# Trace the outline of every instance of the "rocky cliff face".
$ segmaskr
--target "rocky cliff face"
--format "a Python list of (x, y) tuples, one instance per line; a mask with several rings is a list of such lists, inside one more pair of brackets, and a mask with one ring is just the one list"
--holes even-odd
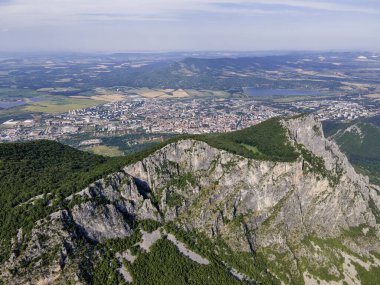
[[(308, 172), (303, 169), (305, 162), (302, 157), (292, 163), (257, 161), (248, 159), (215, 149), (202, 142), (186, 140), (167, 146), (141, 161), (124, 169), (127, 173), (145, 182), (159, 201), (160, 209), (166, 220), (190, 218), (186, 226), (207, 231), (210, 235), (217, 234), (223, 224), (221, 220), (231, 220), (239, 216), (249, 216), (250, 226), (258, 228), (272, 215), (275, 228), (280, 223), (284, 223), (287, 231), (298, 230), (307, 234), (313, 231), (324, 236), (332, 236), (344, 229), (364, 224), (376, 227), (376, 216), (370, 211), (369, 202), (371, 198), (379, 207), (379, 200), (374, 186), (369, 186), (367, 178), (357, 174), (334, 142), (329, 141), (323, 138), (321, 125), (311, 117), (283, 121), (288, 130), (290, 138), (294, 144), (302, 144), (315, 156), (323, 158), (324, 165), (330, 176), (325, 178), (315, 170)], [(169, 205), (171, 193), (176, 193), (178, 204)], [(335, 186), (328, 182), (331, 177), (336, 178)], [(266, 239), (263, 243), (267, 244), (272, 241)], [(182, 214), (189, 211), (193, 214)]]
[[(103, 242), (109, 239), (126, 237), (132, 235), (134, 222), (148, 219), (164, 223), (171, 221), (187, 230), (194, 230), (207, 234), (210, 238), (221, 237), (237, 252), (250, 252), (264, 256), (270, 264), (269, 269), (285, 283), (313, 282), (317, 279), (345, 280), (350, 285), (358, 281), (345, 264), (361, 256), (368, 266), (377, 266), (375, 253), (380, 253), (380, 229), (379, 225), (380, 189), (368, 183), (368, 179), (356, 173), (335, 143), (324, 138), (321, 124), (311, 116), (281, 121), (288, 130), (290, 142), (300, 150), (300, 156), (296, 162), (277, 162), (252, 160), (210, 147), (207, 143), (191, 140), (184, 140), (168, 145), (142, 160), (126, 167), (121, 171), (96, 182), (80, 192), (67, 198), (74, 206), (69, 210), (63, 210), (52, 215), (35, 226), (22, 254), (14, 254), (1, 272), (4, 280), (15, 280), (19, 283), (55, 280), (63, 282), (67, 273), (79, 280), (82, 273), (79, 264), (91, 259), (91, 255), (78, 257), (80, 250), (91, 250), (91, 246), (77, 246), (79, 238), (88, 242)], [(17, 271), (22, 262), (33, 262), (33, 278), (28, 277), (27, 271)], [(46, 267), (42, 261), (47, 249), (55, 248), (56, 252), (50, 255), (53, 261)], [(40, 242), (43, 235), (47, 236), (45, 241)]]

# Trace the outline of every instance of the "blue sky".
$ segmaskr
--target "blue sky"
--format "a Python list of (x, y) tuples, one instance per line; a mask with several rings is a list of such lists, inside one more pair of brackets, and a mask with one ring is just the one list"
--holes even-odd
[(279, 50), (380, 50), (380, 0), (341, 0), (327, 1), (305, 0), (0, 0), (0, 51), (92, 51), (101, 52), (154, 51), (226, 50), (242, 51)]

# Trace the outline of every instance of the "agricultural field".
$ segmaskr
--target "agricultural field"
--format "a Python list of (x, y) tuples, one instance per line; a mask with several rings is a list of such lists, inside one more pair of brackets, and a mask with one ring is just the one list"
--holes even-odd
[(145, 87), (143, 88), (130, 88), (125, 92), (129, 95), (137, 95), (145, 98), (154, 99), (159, 99), (182, 98), (187, 98), (208, 97), (228, 97), (232, 95), (227, 92), (223, 91), (207, 90), (182, 89), (161, 89), (149, 88)]
[[(126, 97), (107, 94), (86, 93), (79, 95), (65, 96), (56, 89), (52, 89), (48, 88), (36, 90), (11, 88), (0, 88), (0, 121), (3, 121), (9, 117), (27, 116), (30, 115), (43, 113), (50, 114), (54, 114), (66, 112), (70, 110), (85, 108), (120, 100), (122, 100)], [(61, 92), (65, 92), (65, 90), (61, 90)]]
[(366, 97), (376, 100), (380, 100), (380, 93), (374, 93), (376, 94), (371, 94), (365, 95)]
[(46, 100), (37, 102), (33, 102), (27, 105), (22, 109), (26, 112), (37, 113), (47, 113), (51, 114), (60, 113), (66, 112), (70, 110), (85, 108), (94, 106), (108, 102), (104, 100), (95, 100), (91, 98), (75, 98), (59, 96), (51, 96), (50, 98), (46, 98)]
[[(125, 88), (120, 91), (115, 91), (114, 88), (96, 88), (92, 91), (87, 90), (80, 93), (78, 89), (68, 88), (41, 88), (37, 90), (10, 88), (0, 88), (0, 123), (12, 118), (16, 119), (20, 116), (24, 116), (28, 117), (38, 114), (57, 114), (66, 112), (72, 110), (91, 107), (111, 102), (120, 101), (138, 98), (157, 99), (163, 100), (168, 99), (215, 97), (230, 97), (229, 93), (224, 91), (202, 90), (166, 89), (154, 89), (145, 87), (143, 88)], [(78, 94), (70, 95), (74, 93), (78, 92)]]

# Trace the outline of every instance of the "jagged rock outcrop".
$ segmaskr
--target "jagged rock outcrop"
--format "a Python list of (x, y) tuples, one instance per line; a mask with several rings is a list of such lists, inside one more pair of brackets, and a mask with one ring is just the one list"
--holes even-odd
[[(86, 280), (88, 272), (83, 272), (84, 264), (91, 264), (93, 252), (93, 242), (103, 242), (109, 239), (126, 237), (134, 233), (131, 224), (137, 220), (151, 219), (159, 221), (161, 218), (157, 210), (152, 204), (148, 193), (140, 194), (147, 189), (140, 189), (135, 182), (134, 178), (123, 172), (118, 172), (95, 182), (85, 189), (66, 198), (66, 201), (73, 203), (70, 210), (61, 210), (50, 215), (45, 219), (39, 220), (27, 239), (23, 241), (20, 236), (14, 243), (14, 249), (9, 261), (3, 267), (0, 271), (0, 280), (12, 280), (12, 284), (64, 284), (69, 279), (81, 284), (80, 279)], [(25, 249), (19, 250), (22, 244)], [(29, 274), (32, 269), (33, 274)]]
[[(371, 252), (380, 252), (380, 244), (377, 239), (380, 235), (379, 218), (380, 196), (377, 187), (369, 184), (367, 178), (357, 174), (335, 143), (324, 138), (321, 124), (311, 116), (281, 121), (288, 130), (290, 142), (296, 147), (307, 151), (308, 160), (301, 155), (296, 162), (287, 162), (256, 161), (215, 149), (202, 142), (190, 140), (185, 140), (167, 146), (139, 162), (124, 168), (126, 172), (148, 184), (152, 192), (160, 202), (160, 209), (166, 220), (175, 220), (185, 228), (203, 231), (211, 237), (217, 235), (221, 236), (234, 248), (239, 251), (274, 250), (288, 256), (289, 280), (291, 275), (299, 275), (300, 265), (297, 260), (301, 260), (310, 265), (309, 270), (325, 266), (332, 277), (345, 279), (345, 272), (334, 264), (331, 257), (342, 258), (341, 252), (335, 253), (320, 251), (312, 245), (301, 244), (315, 237), (331, 240), (335, 239), (356, 254), (372, 258)], [(358, 229), (371, 230), (373, 236), (353, 240), (350, 236), (352, 231)], [(168, 199), (168, 192), (177, 194), (174, 205)]]
[[(76, 258), (79, 249), (88, 251), (85, 258), (91, 259), (91, 243), (103, 242), (109, 239), (126, 237), (133, 233), (133, 223), (137, 220), (153, 220), (165, 223), (171, 221), (185, 229), (201, 231), (211, 237), (219, 236), (238, 252), (262, 252), (271, 263), (276, 264), (276, 255), (289, 256), (286, 262), (288, 272), (282, 281), (287, 282), (296, 278), (304, 278), (301, 273), (311, 269), (306, 265), (302, 265), (301, 261), (316, 267), (326, 265), (329, 269), (329, 274), (337, 278), (345, 278), (343, 269), (330, 262), (331, 255), (343, 256), (338, 250), (325, 254), (325, 249), (310, 242), (312, 236), (329, 240), (339, 237), (341, 243), (353, 253), (375, 260), (372, 252), (380, 253), (380, 228), (379, 224), (380, 193), (379, 188), (368, 183), (368, 179), (357, 173), (335, 143), (324, 138), (321, 124), (310, 115), (281, 121), (287, 129), (290, 143), (299, 149), (300, 157), (294, 162), (259, 161), (242, 157), (214, 148), (203, 142), (188, 139), (169, 144), (139, 162), (127, 166), (121, 171), (95, 182), (80, 192), (65, 198), (71, 205), (70, 210), (60, 211), (37, 223), (25, 250), (19, 255), (14, 254), (1, 273), (5, 280), (13, 280), (19, 264), (27, 260), (35, 263), (47, 252), (36, 237), (49, 231), (47, 248), (56, 248), (51, 265), (44, 267), (37, 265), (34, 281), (43, 278), (47, 280), (63, 280), (66, 275), (77, 278), (78, 272)], [(360, 228), (364, 236), (354, 241), (346, 234), (353, 228)], [(87, 240), (89, 245), (83, 248), (76, 244), (79, 238)], [(26, 283), (22, 272), (16, 283)], [(63, 268), (71, 268), (63, 274)], [(366, 234), (371, 231), (372, 237)]]
[(83, 204), (78, 205), (73, 208), (72, 213), (73, 217), (78, 228), (80, 228), (86, 237), (92, 240), (101, 242), (111, 238), (124, 237), (131, 235), (131, 229), (124, 217), (122, 212), (118, 211), (114, 205), (105, 205), (102, 207), (98, 207), (94, 202), (88, 202)]
[[(0, 280), (13, 280), (8, 284), (51, 284), (63, 280), (68, 276), (78, 279), (77, 275), (79, 271), (72, 259), (68, 257), (77, 247), (78, 236), (75, 230), (72, 226), (73, 222), (71, 215), (65, 209), (52, 214), (45, 219), (38, 221), (35, 227), (31, 232), (28, 240), (23, 241), (25, 249), (19, 255), (20, 248), (14, 248), (11, 259), (2, 266), (8, 270), (1, 270)], [(65, 272), (61, 271), (65, 268)], [(32, 270), (33, 274), (30, 274)]]
[[(315, 155), (324, 159), (326, 169), (333, 175), (340, 175), (337, 185), (331, 186), (327, 178), (321, 178), (314, 173), (304, 173), (302, 159), (292, 163), (282, 162), (256, 161), (215, 149), (202, 142), (186, 140), (167, 146), (139, 162), (124, 169), (127, 173), (147, 183), (151, 190), (160, 200), (161, 209), (167, 220), (177, 217), (185, 219), (187, 215), (180, 216), (188, 208), (192, 213), (186, 225), (193, 228), (206, 230), (210, 234), (219, 232), (223, 220), (230, 220), (240, 215), (250, 215), (247, 221), (252, 228), (257, 228), (272, 214), (276, 211), (273, 227), (277, 228), (282, 223), (287, 232), (294, 230), (301, 231), (302, 235), (314, 232), (322, 236), (338, 234), (341, 230), (364, 224), (376, 226), (376, 218), (370, 210), (368, 201), (373, 189), (369, 186), (367, 178), (357, 174), (344, 155), (339, 150), (336, 144), (324, 138), (320, 123), (309, 117), (283, 121), (284, 125), (289, 129), (290, 137), (294, 144), (302, 144)], [(166, 193), (174, 188), (176, 194), (181, 195), (181, 203), (175, 206), (177, 215), (173, 216), (173, 210), (166, 201)], [(280, 232), (277, 238), (273, 235), (258, 242), (267, 245), (281, 241), (284, 236)], [(176, 180), (183, 178), (186, 182), (183, 188), (175, 187)], [(380, 200), (375, 196), (377, 205)], [(339, 167), (342, 173), (336, 173)]]
[(290, 138), (295, 142), (303, 145), (315, 155), (323, 158), (326, 167), (328, 171), (336, 172), (337, 164), (343, 168), (348, 178), (352, 181), (358, 183), (364, 187), (369, 184), (368, 178), (361, 175), (357, 174), (345, 155), (340, 151), (338, 146), (334, 141), (328, 140), (324, 137), (321, 123), (313, 118), (315, 117), (308, 115), (310, 116), (303, 116), (296, 119), (284, 120), (283, 123), (285, 127), (289, 130)]

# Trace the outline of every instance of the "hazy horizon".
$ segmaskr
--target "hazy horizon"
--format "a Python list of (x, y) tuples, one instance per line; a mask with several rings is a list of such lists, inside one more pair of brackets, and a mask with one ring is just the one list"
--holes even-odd
[(184, 0), (161, 0), (157, 1), (145, 0), (134, 1), (112, 0), (60, 0), (0, 0), (0, 52), (81, 52), (85, 53), (142, 52), (180, 52), (223, 51), (228, 52), (339, 51), (380, 51), (380, 2), (373, 0), (356, 1), (350, 0), (338, 0), (333, 3), (313, 0)]
[(173, 55), (177, 54), (182, 56), (188, 54), (196, 56), (211, 55), (217, 56), (218, 54), (223, 55), (241, 55), (244, 57), (245, 55), (254, 56), (271, 56), (295, 54), (304, 54), (311, 53), (309, 54), (326, 53), (371, 53), (376, 54), (380, 53), (380, 48), (378, 49), (315, 49), (303, 50), (301, 49), (285, 50), (211, 50), (203, 49), (205, 50), (83, 50), (77, 49), (73, 50), (69, 49), (53, 50), (54, 49), (24, 50), (0, 50), (0, 55), (24, 55), (37, 56), (52, 55), (50, 56), (59, 55), (96, 55), (129, 54), (139, 54), (143, 55), (145, 54), (158, 55), (162, 54)]

